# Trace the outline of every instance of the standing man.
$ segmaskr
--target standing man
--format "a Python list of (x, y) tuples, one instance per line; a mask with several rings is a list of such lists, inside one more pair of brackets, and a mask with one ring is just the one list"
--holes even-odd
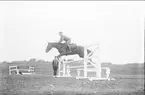
[(53, 74), (56, 78), (58, 68), (59, 62), (58, 58), (57, 57), (56, 55), (55, 58), (52, 63), (53, 67), (53, 72), (54, 70)]
[(69, 52), (72, 52), (70, 47), (71, 39), (63, 34), (63, 32), (59, 32), (60, 37), (61, 37), (58, 43), (62, 43), (60, 42), (65, 41), (69, 50)]

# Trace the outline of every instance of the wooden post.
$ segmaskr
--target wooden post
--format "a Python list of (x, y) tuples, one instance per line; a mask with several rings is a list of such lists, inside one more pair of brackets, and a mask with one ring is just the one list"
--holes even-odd
[(87, 77), (87, 62), (88, 64), (87, 59), (88, 61), (87, 56), (87, 49), (88, 48), (84, 47), (84, 77)]
[(63, 76), (67, 75), (66, 74), (66, 70), (65, 72), (66, 66), (65, 68), (65, 63), (63, 61), (62, 65), (63, 63)]
[(60, 74), (61, 66), (61, 61), (59, 59), (59, 65), (58, 69), (59, 67), (58, 71), (58, 73), (59, 71), (58, 76), (62, 75)]
[(9, 65), (9, 73), (11, 76), (11, 67)]
[(100, 45), (98, 45), (98, 50), (99, 52), (98, 52), (96, 60), (98, 60), (96, 62), (97, 70), (96, 74), (98, 78), (101, 78), (101, 67), (100, 56), (99, 58), (100, 54), (99, 55), (100, 52)]

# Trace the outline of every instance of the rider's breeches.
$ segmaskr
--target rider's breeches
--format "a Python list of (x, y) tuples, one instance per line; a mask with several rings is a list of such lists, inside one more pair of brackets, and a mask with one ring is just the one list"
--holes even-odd
[(66, 41), (66, 43), (70, 51), (71, 51), (70, 46), (69, 46), (71, 42), (71, 40), (67, 40), (69, 41)]
[(71, 40), (69, 40), (67, 41), (66, 42), (68, 46), (71, 42)]

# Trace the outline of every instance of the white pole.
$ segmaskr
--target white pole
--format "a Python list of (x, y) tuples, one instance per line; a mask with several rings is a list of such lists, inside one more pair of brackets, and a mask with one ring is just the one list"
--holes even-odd
[(9, 65), (9, 73), (11, 76), (11, 69)]
[(63, 76), (65, 76), (65, 63), (63, 61), (62, 65), (63, 63)]
[(59, 68), (58, 73), (59, 71), (58, 76), (60, 76), (61, 64), (60, 59), (59, 62)]
[(84, 77), (87, 77), (87, 62), (88, 64), (87, 59), (88, 61), (87, 56), (87, 49), (88, 48), (84, 47)]
[[(99, 58), (100, 54), (98, 54), (97, 59), (95, 60), (97, 60), (96, 64), (97, 68), (97, 73), (96, 73), (98, 78), (101, 78), (101, 67), (100, 56)], [(100, 45), (98, 45), (98, 50), (99, 52), (97, 53), (100, 53)]]

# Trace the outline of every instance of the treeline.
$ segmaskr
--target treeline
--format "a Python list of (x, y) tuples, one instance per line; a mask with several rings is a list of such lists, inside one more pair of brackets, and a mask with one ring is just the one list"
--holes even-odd
[(44, 63), (49, 63), (49, 61), (39, 60), (38, 60), (34, 58), (33, 58), (28, 61), (25, 60), (21, 61), (14, 61), (10, 62), (4, 61), (0, 63), (2, 63), (7, 64), (5, 63), (16, 64), (31, 64)]

